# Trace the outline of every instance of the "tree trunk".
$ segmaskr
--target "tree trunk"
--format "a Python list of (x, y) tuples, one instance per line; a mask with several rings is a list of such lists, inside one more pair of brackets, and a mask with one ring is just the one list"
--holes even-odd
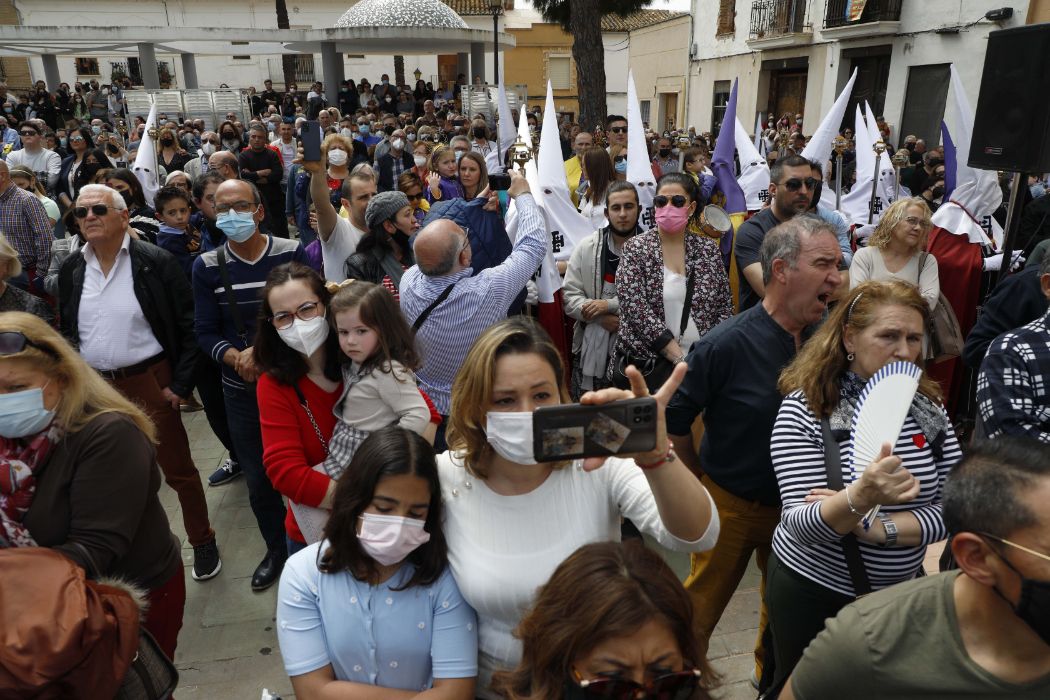
[(606, 114), (606, 78), (604, 62), (604, 52), (600, 26), (602, 12), (599, 0), (572, 0), (569, 4), (570, 10), (569, 26), (573, 41), (572, 54), (576, 68), (580, 113), (577, 121), (584, 129), (591, 130), (598, 124), (604, 125)]
[[(282, 66), (283, 78), (285, 85), (286, 92), (290, 84), (297, 84), (296, 71), (296, 55), (286, 53), (282, 55)], [(290, 24), (286, 0), (276, 0), (277, 25), (279, 29), (290, 29)]]
[(394, 55), (395, 85), (400, 86), (406, 85), (405, 78), (405, 61), (403, 55)]

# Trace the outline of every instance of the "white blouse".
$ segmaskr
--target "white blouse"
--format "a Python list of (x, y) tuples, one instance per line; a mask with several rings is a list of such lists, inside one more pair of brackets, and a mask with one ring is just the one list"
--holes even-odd
[(639, 529), (655, 538), (662, 546), (676, 551), (699, 552), (713, 548), (720, 528), (715, 505), (711, 500), (712, 519), (705, 533), (696, 542), (682, 540), (669, 533), (661, 521), (652, 491), (642, 470), (631, 460), (610, 458), (601, 469), (584, 473), (581, 460), (553, 472), (540, 486), (527, 494), (508, 496), (498, 494), (466, 471), (461, 459), (447, 452), (437, 456), (445, 510), (445, 529), (451, 569), (464, 598), (478, 614), (479, 672), (477, 695), (484, 698), (497, 697), (488, 689), (494, 671), (516, 667), (521, 655), (521, 644), (511, 633), (534, 600), (538, 587), (544, 585), (558, 565), (581, 546), (595, 542), (620, 541), (620, 516), (629, 518)]

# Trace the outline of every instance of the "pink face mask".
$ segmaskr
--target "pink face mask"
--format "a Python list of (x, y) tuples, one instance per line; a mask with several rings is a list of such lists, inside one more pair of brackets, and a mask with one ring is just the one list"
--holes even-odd
[(685, 230), (689, 217), (689, 211), (688, 206), (680, 208), (676, 207), (670, 203), (660, 208), (655, 208), (655, 220), (660, 230), (672, 234), (680, 234)]
[(401, 562), (414, 550), (430, 540), (430, 534), (425, 531), (423, 520), (394, 516), (365, 513), (360, 516), (361, 522), (358, 540), (365, 552), (381, 565), (390, 566)]

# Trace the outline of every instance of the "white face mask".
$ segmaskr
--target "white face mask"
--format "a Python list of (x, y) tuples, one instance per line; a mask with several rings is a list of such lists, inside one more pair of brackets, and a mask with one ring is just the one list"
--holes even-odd
[(399, 151), (403, 149), (404, 143), (404, 139), (394, 139), (391, 143), (392, 149)]
[(414, 158), (415, 165), (418, 167), (422, 167), (426, 165), (427, 159), (425, 156), (415, 155)]
[(522, 465), (534, 465), (538, 463), (534, 456), (533, 433), (533, 412), (511, 412), (489, 411), (486, 416), (486, 433), (488, 442), (497, 453), (506, 460)]
[(294, 350), (306, 356), (310, 356), (323, 345), (329, 335), (329, 325), (324, 315), (305, 321), (296, 317), (289, 327), (281, 329), (277, 329), (277, 333), (284, 343)]
[(410, 142), (416, 140), (416, 134), (414, 133), (408, 133), (407, 138)]
[(357, 538), (363, 550), (377, 562), (384, 566), (391, 566), (402, 561), (417, 548), (430, 540), (430, 534), (424, 530), (425, 521), (417, 519), (368, 513), (360, 515), (361, 525)]
[(351, 128), (343, 128), (340, 132), (344, 137), (348, 138), (353, 138), (354, 134)]
[(337, 166), (341, 166), (346, 164), (348, 160), (348, 156), (346, 152), (340, 149), (333, 149), (328, 151), (328, 160), (331, 165)]

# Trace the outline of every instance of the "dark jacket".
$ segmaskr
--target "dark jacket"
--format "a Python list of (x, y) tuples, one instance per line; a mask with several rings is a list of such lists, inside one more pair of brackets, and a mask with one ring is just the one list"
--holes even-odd
[[(153, 333), (171, 365), (173, 378), (170, 388), (177, 396), (188, 397), (193, 387), (193, 376), (199, 353), (194, 330), (194, 311), (192, 290), (178, 261), (168, 252), (147, 242), (131, 239), (129, 249), (135, 294)], [(86, 263), (81, 249), (64, 260), (59, 273), (58, 292), (61, 332), (75, 348), (79, 348), (78, 315)]]
[(1038, 265), (1026, 267), (1020, 271), (1005, 278), (988, 297), (982, 307), (975, 324), (966, 339), (962, 357), (966, 365), (976, 369), (980, 367), (989, 346), (995, 338), (1006, 332), (1023, 326), (1043, 316), (1047, 310), (1047, 299), (1042, 292)]
[[(404, 269), (414, 264), (410, 247), (406, 238), (402, 238), (403, 248), (407, 253), (407, 257), (404, 261), (405, 265), (398, 261), (393, 253), (378, 245), (366, 246), (363, 250), (359, 244), (358, 251), (348, 257), (344, 264), (344, 271), (347, 279), (354, 279), (366, 281), (376, 284), (381, 284), (388, 273), (383, 264), (383, 257), (389, 258), (388, 266), (395, 266)], [(392, 278), (395, 287), (399, 288), (399, 279)], [(370, 234), (361, 240), (366, 241), (375, 234)]]
[[(378, 190), (381, 192), (397, 190), (397, 182), (394, 176), (393, 162), (394, 160), (392, 153), (388, 152), (378, 159), (379, 176), (378, 174)], [(411, 170), (414, 166), (414, 158), (413, 154), (407, 151), (403, 151), (401, 158), (405, 171)]]

